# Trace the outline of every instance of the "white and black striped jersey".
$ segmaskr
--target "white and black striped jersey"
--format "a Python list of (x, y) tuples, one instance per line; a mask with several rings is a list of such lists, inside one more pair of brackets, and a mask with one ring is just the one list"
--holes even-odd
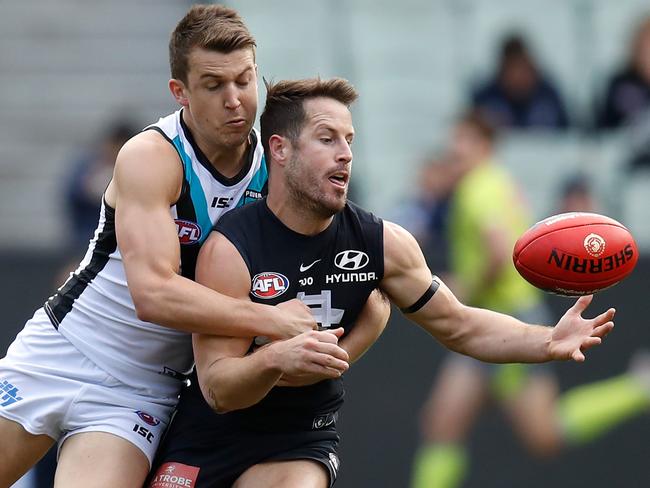
[[(130, 385), (145, 385), (151, 394), (166, 396), (176, 395), (182, 379), (193, 366), (191, 336), (186, 333), (139, 320), (127, 284), (125, 272), (115, 234), (115, 211), (103, 200), (101, 208), (99, 223), (85, 256), (80, 265), (65, 283), (45, 304), (45, 310), (53, 324), (65, 337), (93, 362), (118, 379)], [(184, 175), (181, 193), (177, 202), (169, 208), (176, 224), (181, 252), (180, 270), (183, 276), (193, 279), (196, 260), (201, 245), (221, 216), (232, 209), (261, 198), (266, 189), (268, 173), (258, 133), (253, 129), (246, 163), (237, 176), (227, 178), (217, 172), (196, 144), (179, 110), (145, 129), (158, 131), (178, 152)]]

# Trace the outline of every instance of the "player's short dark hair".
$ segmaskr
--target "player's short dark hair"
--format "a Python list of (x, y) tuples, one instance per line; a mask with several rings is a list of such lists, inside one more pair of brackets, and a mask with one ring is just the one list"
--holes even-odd
[(178, 79), (186, 83), (189, 70), (188, 58), (191, 50), (196, 47), (221, 52), (227, 54), (236, 50), (248, 48), (255, 50), (255, 40), (239, 15), (235, 10), (221, 5), (194, 5), (179, 22), (171, 35), (169, 46), (169, 55), (171, 74), (172, 78)]
[(264, 81), (267, 90), (266, 103), (260, 118), (260, 122), (262, 142), (266, 155), (270, 154), (268, 144), (270, 137), (275, 134), (289, 138), (294, 144), (297, 140), (305, 123), (306, 115), (304, 108), (304, 101), (311, 99), (322, 97), (334, 99), (348, 107), (358, 98), (358, 93), (350, 82), (342, 78), (333, 78), (325, 80), (318, 78), (311, 78), (298, 80), (286, 80), (275, 83)]
[(497, 137), (497, 131), (495, 126), (485, 114), (481, 110), (473, 109), (460, 116), (457, 123), (469, 126), (477, 132), (484, 139), (491, 144), (495, 144)]

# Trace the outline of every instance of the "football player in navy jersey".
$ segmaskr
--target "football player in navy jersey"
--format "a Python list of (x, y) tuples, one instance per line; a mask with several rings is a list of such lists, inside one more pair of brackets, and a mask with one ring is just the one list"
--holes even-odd
[(349, 107), (358, 94), (345, 79), (308, 79), (267, 85), (266, 106), (261, 118), (262, 141), (270, 164), (269, 197), (231, 212), (222, 218), (202, 249), (197, 264), (197, 281), (222, 293), (261, 303), (279, 303), (297, 296), (310, 306), (322, 330), (268, 343), (264, 339), (195, 334), (193, 338), (197, 373), (193, 386), (183, 392), (175, 420), (162, 447), (149, 487), (163, 487), (169, 473), (183, 472), (195, 487), (252, 487), (313, 488), (333, 485), (338, 471), (336, 417), (344, 395), (340, 377), (377, 336), (369, 329), (354, 326), (364, 303), (377, 287), (402, 312), (450, 349), (489, 362), (540, 362), (559, 360), (585, 361), (584, 351), (598, 344), (613, 327), (613, 308), (590, 320), (581, 316), (592, 297), (580, 297), (554, 327), (527, 324), (509, 316), (487, 310), (464, 306), (428, 268), (416, 240), (401, 227), (383, 220), (347, 201), (354, 133)]

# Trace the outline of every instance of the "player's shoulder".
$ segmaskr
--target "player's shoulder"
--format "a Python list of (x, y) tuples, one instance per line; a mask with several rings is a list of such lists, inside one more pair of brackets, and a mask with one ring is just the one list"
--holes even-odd
[(215, 226), (215, 230), (245, 229), (250, 227), (251, 222), (255, 222), (264, 217), (263, 206), (266, 205), (265, 199), (260, 199), (255, 201), (233, 209), (225, 213), (218, 221)]
[(385, 239), (387, 243), (392, 243), (403, 244), (407, 242), (412, 242), (417, 243), (416, 239), (410, 232), (400, 225), (394, 222), (385, 220), (383, 221), (384, 235)]
[(154, 131), (143, 131), (127, 141), (118, 154), (115, 165), (114, 174), (114, 180), (120, 193), (133, 195), (142, 194), (164, 196), (166, 203), (170, 204), (176, 200), (182, 184), (183, 172), (182, 164), (179, 163), (179, 157), (171, 145), (158, 133)]
[(116, 161), (116, 172), (126, 172), (129, 174), (145, 171), (152, 175), (162, 172), (169, 172), (175, 176), (178, 172), (182, 173), (182, 167), (179, 163), (179, 157), (173, 146), (166, 141), (163, 135), (156, 131), (146, 130), (134, 136), (126, 142), (119, 152)]
[(390, 221), (383, 221), (383, 236), (384, 254), (387, 262), (393, 261), (397, 262), (400, 266), (411, 266), (415, 263), (419, 263), (421, 254), (420, 246), (414, 236), (400, 225)]
[(172, 158), (179, 159), (174, 148), (165, 137), (164, 135), (157, 131), (151, 130), (144, 130), (134, 136), (125, 143), (119, 154), (118, 159), (127, 159), (134, 158), (143, 160), (143, 157), (151, 156), (167, 158), (174, 157)]
[(363, 224), (367, 224), (382, 225), (383, 220), (377, 216), (372, 212), (367, 210), (355, 203), (348, 200), (343, 211), (343, 215), (347, 217), (347, 218), (351, 218)]

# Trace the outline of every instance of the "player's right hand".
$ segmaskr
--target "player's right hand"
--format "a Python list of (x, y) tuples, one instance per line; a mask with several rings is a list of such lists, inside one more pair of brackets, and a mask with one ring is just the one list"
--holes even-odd
[(271, 337), (274, 339), (284, 339), (291, 338), (308, 331), (317, 329), (318, 325), (315, 320), (311, 312), (310, 308), (301, 301), (297, 299), (293, 299), (279, 304), (275, 307), (280, 312), (280, 316), (277, 322), (277, 334)]
[(320, 375), (324, 378), (337, 378), (349, 368), (349, 357), (346, 351), (338, 346), (338, 338), (343, 334), (343, 328), (330, 331), (311, 331), (303, 333), (291, 339), (283, 341), (278, 341), (268, 346), (274, 350), (275, 362), (284, 375), (291, 376), (314, 375)]

